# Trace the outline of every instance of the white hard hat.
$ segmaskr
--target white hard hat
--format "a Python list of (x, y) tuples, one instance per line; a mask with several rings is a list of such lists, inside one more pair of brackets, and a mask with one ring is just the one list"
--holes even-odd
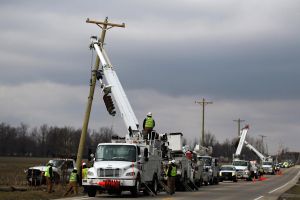
[(82, 164), (83, 166), (87, 164), (85, 163), (84, 161)]
[(174, 159), (170, 162), (175, 163), (175, 160)]
[(173, 162), (170, 161), (167, 163), (171, 164)]
[(150, 112), (148, 112), (147, 116), (152, 116), (152, 113)]

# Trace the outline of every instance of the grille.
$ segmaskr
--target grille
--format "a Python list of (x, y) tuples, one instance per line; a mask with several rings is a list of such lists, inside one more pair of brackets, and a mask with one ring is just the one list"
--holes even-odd
[(27, 177), (34, 177), (41, 176), (41, 171), (36, 169), (29, 169), (27, 173)]
[(222, 176), (227, 177), (231, 177), (232, 175), (232, 173), (230, 172), (222, 172)]
[(99, 168), (97, 171), (97, 172), (98, 177), (119, 177), (120, 175), (120, 169), (116, 168), (118, 169), (107, 169)]

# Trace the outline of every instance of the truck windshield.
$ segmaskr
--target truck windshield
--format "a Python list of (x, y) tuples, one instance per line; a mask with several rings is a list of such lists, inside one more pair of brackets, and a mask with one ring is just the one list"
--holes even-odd
[(263, 162), (263, 165), (272, 165), (272, 162)]
[(136, 148), (135, 146), (127, 145), (99, 145), (96, 152), (96, 160), (99, 161), (124, 161), (135, 162), (136, 160)]
[(233, 165), (236, 166), (248, 166), (248, 162), (244, 161), (233, 161)]
[(201, 160), (202, 160), (205, 166), (211, 166), (212, 162), (212, 161), (211, 157), (198, 157), (200, 161)]
[(223, 166), (219, 169), (222, 170), (231, 170), (235, 171), (236, 169), (234, 167), (230, 166)]
[(65, 162), (62, 160), (51, 160), (48, 162), (53, 164), (53, 167), (60, 168), (60, 166)]

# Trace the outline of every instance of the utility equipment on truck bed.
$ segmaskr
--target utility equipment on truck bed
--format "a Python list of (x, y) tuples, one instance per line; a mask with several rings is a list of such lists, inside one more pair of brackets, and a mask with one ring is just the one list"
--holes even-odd
[(212, 153), (212, 148), (210, 147), (205, 147), (198, 145), (196, 145), (194, 149), (194, 150), (197, 154), (197, 158), (202, 164), (203, 162), (203, 181), (204, 185), (208, 185), (208, 183), (211, 185), (220, 183), (219, 182), (219, 170), (218, 159), (214, 158), (210, 156)]

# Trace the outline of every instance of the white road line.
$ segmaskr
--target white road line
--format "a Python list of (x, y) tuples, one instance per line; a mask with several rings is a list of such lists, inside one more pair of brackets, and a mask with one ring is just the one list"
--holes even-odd
[(260, 197), (253, 199), (256, 200), (263, 198), (265, 196), (260, 196)]
[(291, 182), (292, 182), (296, 179), (297, 179), (300, 173), (300, 170), (297, 175), (291, 180), (285, 184), (267, 193), (269, 193), (270, 194), (282, 188), (283, 188)]

